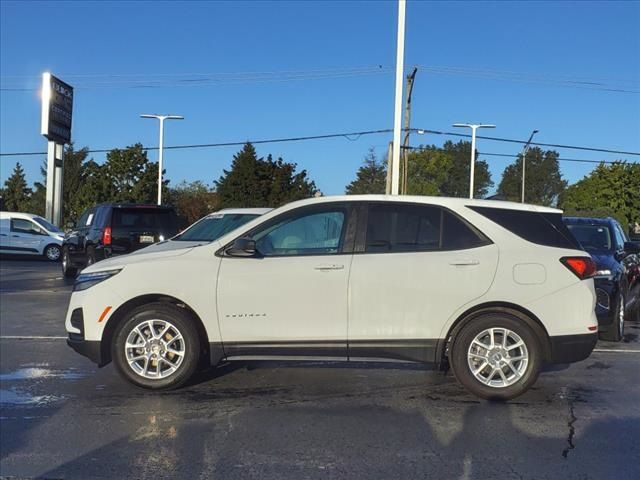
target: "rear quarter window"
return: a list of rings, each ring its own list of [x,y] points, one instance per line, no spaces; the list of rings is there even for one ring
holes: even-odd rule
[[[548,213],[488,207],[468,206],[468,208],[482,215],[516,235],[532,243],[552,247],[583,250],[581,246],[564,224],[560,213]]]

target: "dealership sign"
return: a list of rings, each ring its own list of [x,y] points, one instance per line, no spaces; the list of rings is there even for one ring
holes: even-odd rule
[[[72,109],[73,105],[73,87],[67,84],[49,73],[43,73],[42,100],[41,134],[45,136],[48,140],[60,144],[67,144],[71,142]]]

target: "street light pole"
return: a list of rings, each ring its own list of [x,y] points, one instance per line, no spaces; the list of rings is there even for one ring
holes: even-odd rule
[[[162,189],[163,167],[163,154],[164,132],[164,120],[182,120],[185,118],[181,116],[171,115],[143,114],[139,116],[142,118],[154,118],[159,120],[159,126],[160,130],[159,137],[159,145],[158,166],[159,170],[158,175],[158,185],[157,204],[160,205],[162,204]]]
[[[529,139],[525,145],[523,149],[522,156],[522,174],[521,197],[521,203],[525,203],[525,173],[526,155],[527,153],[534,135],[540,131],[534,129],[531,134]]]
[[[455,127],[462,127],[471,128],[472,132],[472,139],[470,167],[470,183],[469,198],[473,200],[474,190],[474,178],[475,170],[476,132],[478,128],[495,128],[495,125],[487,124],[461,124],[457,123],[452,125]]]

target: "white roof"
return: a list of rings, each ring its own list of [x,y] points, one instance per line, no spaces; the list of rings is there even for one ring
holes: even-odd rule
[[[26,218],[31,219],[40,216],[34,214],[18,212],[13,212],[1,211],[0,214],[0,219],[11,218],[11,217],[16,218]]]
[[[472,206],[496,208],[551,213],[562,213],[562,210],[542,206],[505,201],[446,197],[426,196],[394,195],[377,195],[342,195],[317,197],[294,202],[287,205],[289,207],[337,201],[377,201],[396,202],[425,203],[437,205],[457,207]]]
[[[272,210],[272,208],[228,208],[213,212],[208,215],[217,215],[224,214],[222,215],[233,214],[258,215],[262,215]]]

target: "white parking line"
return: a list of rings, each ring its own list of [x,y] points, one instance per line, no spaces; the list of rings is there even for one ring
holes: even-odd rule
[[[640,349],[594,349],[593,352],[616,353],[640,353]]]
[[[0,336],[0,340],[65,340],[69,337],[63,336],[14,336],[8,335],[10,336]]]

